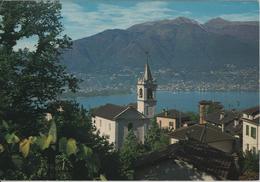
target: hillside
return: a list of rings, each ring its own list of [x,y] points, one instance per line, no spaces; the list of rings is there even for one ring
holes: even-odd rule
[[[136,73],[142,71],[145,60],[145,51],[149,51],[151,68],[155,71],[169,69],[173,72],[189,72],[184,79],[188,80],[194,78],[194,74],[197,79],[203,79],[199,73],[226,69],[229,65],[237,70],[244,69],[250,69],[258,67],[258,45],[259,41],[258,32],[259,31],[258,22],[242,22],[228,21],[220,18],[216,18],[202,24],[188,18],[180,17],[175,19],[150,22],[134,25],[129,28],[124,30],[116,29],[104,31],[95,35],[74,41],[72,49],[64,52],[62,61],[68,68],[71,72],[87,74],[101,73],[106,74],[116,74],[122,72],[122,70],[130,70]]]

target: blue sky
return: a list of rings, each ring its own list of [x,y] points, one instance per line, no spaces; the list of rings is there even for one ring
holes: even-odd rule
[[[62,12],[65,31],[73,39],[77,39],[95,34],[107,29],[119,28],[123,29],[135,24],[150,21],[175,18],[179,16],[185,16],[196,20],[202,23],[214,17],[221,17],[230,20],[238,20],[242,21],[247,20],[258,20],[259,8],[257,0],[76,0],[74,1],[62,0],[63,9]]]
[[[228,20],[242,21],[255,20],[259,20],[259,5],[257,0],[61,0],[62,6],[62,13],[65,33],[71,37],[74,40],[93,35],[107,29],[112,29],[117,28],[124,29],[129,27],[132,25],[149,21],[153,21],[167,19],[173,19],[180,16],[191,18],[203,23],[215,17],[221,17]],[[32,40],[26,40],[21,44],[17,46],[19,47],[27,45],[27,47],[32,48],[33,46]]]

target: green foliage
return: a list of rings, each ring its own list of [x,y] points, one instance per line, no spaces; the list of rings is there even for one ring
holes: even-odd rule
[[[239,180],[258,180],[259,178],[259,153],[258,153],[251,151],[247,151],[244,153],[241,152],[239,156],[239,164],[241,172],[241,175],[239,176]]]
[[[75,139],[71,138],[70,137],[67,141],[66,150],[67,155],[76,154],[77,150],[77,147]]]
[[[72,110],[79,110],[71,115],[63,113],[55,113],[52,121],[47,123],[49,130],[45,134],[41,134],[22,139],[19,143],[9,143],[5,140],[2,146],[3,150],[0,156],[0,169],[4,175],[0,177],[2,179],[78,179],[91,179],[98,178],[102,174],[107,177],[114,179],[119,178],[119,170],[117,164],[117,157],[112,145],[108,144],[106,139],[95,134],[93,134],[93,128],[85,110],[82,107],[80,110],[76,104],[68,108],[75,108]],[[7,135],[10,131],[2,128],[0,132],[5,136],[10,136],[12,134]],[[54,167],[52,173],[56,176],[50,176],[48,169],[49,164]],[[67,133],[68,126],[72,126],[73,133]],[[30,171],[26,166],[30,164],[35,167]],[[16,176],[10,171],[19,171]],[[57,140],[52,140],[54,135]],[[4,160],[6,165],[1,165]],[[111,166],[111,162],[113,162],[114,166]],[[67,121],[70,117],[71,122]],[[64,112],[68,112],[65,108]],[[7,137],[8,141],[11,140]],[[44,119],[42,122],[46,122]],[[13,127],[9,127],[10,130]]]
[[[34,137],[29,137],[28,139],[24,139],[20,142],[19,147],[20,152],[22,152],[23,157],[27,157],[29,153],[30,149],[30,145],[33,143],[34,139]]]
[[[75,78],[65,72],[65,68],[59,64],[59,58],[62,48],[69,48],[71,44],[70,39],[66,35],[62,36],[63,27],[60,20],[61,4],[57,1],[21,1],[17,2],[11,1],[5,1],[1,3],[0,14],[1,18],[0,23],[0,83],[1,87],[0,98],[0,118],[9,121],[11,120],[17,123],[17,130],[22,133],[17,134],[26,137],[36,134],[44,128],[42,124],[38,119],[45,111],[48,102],[56,100],[57,96],[63,92],[65,87],[74,91],[77,87]],[[17,51],[13,48],[19,41],[28,38],[33,38],[37,39],[35,43],[36,50],[20,49]]]
[[[100,180],[103,181],[107,181],[106,177],[104,175],[100,175]]]
[[[12,134],[7,133],[5,136],[5,139],[8,144],[12,144],[17,143],[21,140],[14,134],[16,133],[10,133]]]
[[[244,154],[243,166],[243,170],[247,171],[258,172],[259,170],[259,154],[255,152],[250,151],[246,151]]]
[[[36,144],[42,149],[40,150],[44,150],[48,148],[49,148],[50,145],[52,140],[52,135],[42,135],[38,136],[36,140]]]
[[[186,112],[185,115],[189,116],[192,121],[199,121],[199,115],[197,113],[193,112]]]
[[[57,1],[2,1],[0,11],[0,86],[1,84],[0,102],[0,179],[12,180],[63,179],[85,180],[99,178],[101,174],[105,176],[109,179],[114,179],[119,174],[117,153],[113,150],[113,146],[109,144],[106,138],[93,134],[94,129],[91,123],[88,113],[76,103],[63,101],[57,101],[59,96],[65,89],[74,92],[77,87],[77,81],[74,76],[66,73],[65,68],[61,66],[58,60],[62,50],[70,47],[71,43],[71,39],[62,33],[63,29],[61,22],[61,4]],[[27,38],[37,38],[35,50],[22,49],[16,50],[13,48],[18,42]],[[46,112],[52,113],[53,119],[47,122],[44,118]],[[63,111],[57,109],[62,107]]]
[[[151,125],[151,126],[147,132],[146,136],[145,137],[145,146],[148,151],[153,151],[158,150],[168,145],[169,145],[169,138],[166,133],[163,132],[159,127],[156,121],[157,120],[152,120]]]
[[[144,151],[142,146],[138,141],[138,140],[135,135],[132,129],[131,129],[128,134],[124,141],[122,148],[120,150],[120,160],[122,165],[121,168],[121,172],[122,174],[126,179],[133,180],[134,171],[133,170],[133,163],[139,155],[140,156]]]
[[[223,108],[223,104],[222,106],[221,104],[217,102],[214,102],[210,104],[206,111],[206,114],[213,113],[219,111]]]

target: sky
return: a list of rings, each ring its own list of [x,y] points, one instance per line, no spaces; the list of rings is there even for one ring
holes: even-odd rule
[[[74,40],[90,36],[108,29],[113,29],[117,28],[121,29],[125,29],[135,24],[151,21],[169,19],[173,19],[177,17],[182,16],[193,19],[201,23],[203,23],[215,17],[221,17],[228,20],[241,21],[259,20],[259,4],[257,0],[60,0],[62,4],[62,9],[61,13],[63,18],[62,21],[64,25],[64,33],[70,36]],[[16,47],[27,46],[32,50],[34,39],[23,41]]]

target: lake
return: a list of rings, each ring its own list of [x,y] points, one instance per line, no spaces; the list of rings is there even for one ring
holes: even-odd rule
[[[234,91],[222,92],[200,92],[196,91],[186,92],[179,92],[161,91],[157,91],[157,109],[156,107],[157,112],[161,112],[163,108],[173,109],[171,108],[177,109],[183,111],[187,111],[198,112],[198,102],[202,100],[212,100],[221,102],[224,105],[225,109],[229,109],[233,108],[240,109],[244,109],[250,107],[255,106],[259,104],[259,92],[238,92]],[[131,93],[133,94],[121,95],[104,96],[86,97],[79,97],[75,100],[84,106],[87,109],[95,107],[109,103],[121,105],[127,105],[125,104],[136,102],[136,93]]]

